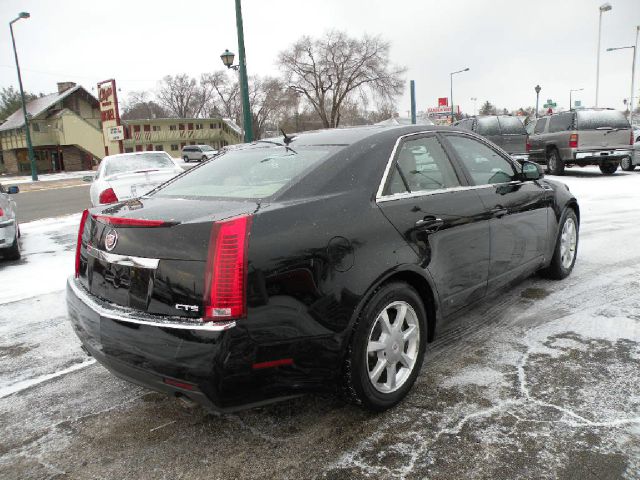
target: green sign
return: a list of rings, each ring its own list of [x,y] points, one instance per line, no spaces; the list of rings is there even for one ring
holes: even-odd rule
[[[542,106],[545,108],[554,108],[558,105],[551,99],[547,99],[547,103]]]
[[[575,100],[574,102],[574,106],[576,107],[580,107],[581,105],[581,101],[579,100]]]

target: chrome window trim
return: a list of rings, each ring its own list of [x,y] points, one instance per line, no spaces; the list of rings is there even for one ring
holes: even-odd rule
[[[384,188],[399,145],[405,138],[414,136],[427,134],[431,133],[435,134],[439,133],[444,134],[450,133],[470,137],[484,144],[493,150],[497,150],[492,145],[488,145],[484,140],[468,132],[443,130],[428,130],[407,134],[400,136],[396,141],[384,171],[383,176],[378,188],[375,199],[377,203],[390,201],[407,198],[412,198],[424,196],[442,194],[461,191],[482,189],[504,185],[512,185],[524,183],[524,181],[514,181],[492,184],[472,185],[452,187],[442,189],[430,190],[424,190],[412,192],[406,192],[388,195],[383,195]],[[498,150],[503,153],[502,157],[515,168],[514,162],[508,153],[498,147]]]
[[[159,259],[122,255],[110,253],[96,248],[91,245],[87,245],[87,254],[97,259],[116,265],[126,266],[149,269],[157,269],[159,263]]]
[[[158,316],[156,320],[150,314],[142,313],[147,318],[139,317],[135,317],[128,315],[129,311],[121,307],[114,305],[113,308],[107,308],[92,299],[88,293],[79,285],[74,277],[69,277],[67,283],[68,286],[82,303],[101,317],[123,322],[172,329],[221,332],[232,328],[236,326],[236,322],[232,321],[221,323],[205,323],[202,318],[186,319],[181,319],[173,317],[164,317]],[[138,312],[131,311],[132,316]]]

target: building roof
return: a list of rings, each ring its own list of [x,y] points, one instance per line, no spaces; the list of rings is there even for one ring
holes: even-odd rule
[[[57,103],[73,93],[80,90],[84,91],[86,94],[95,99],[96,104],[99,101],[94,97],[81,86],[78,85],[63,91],[62,93],[55,92],[33,100],[26,105],[27,113],[31,118],[35,118],[45,112]],[[13,130],[24,126],[24,118],[22,108],[17,110],[17,111],[10,115],[4,123],[0,125],[0,131]]]

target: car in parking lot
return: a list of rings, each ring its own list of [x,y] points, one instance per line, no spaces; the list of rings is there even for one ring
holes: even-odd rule
[[[447,317],[538,270],[557,280],[569,275],[576,261],[580,212],[577,201],[564,184],[544,179],[537,164],[516,161],[484,138],[463,129],[416,125],[392,127],[373,126],[312,132],[255,142],[233,149],[167,183],[146,196],[84,211],[78,233],[75,273],[67,282],[67,303],[70,322],[86,350],[117,376],[171,395],[188,397],[215,411],[231,411],[311,392],[334,391],[371,410],[384,410],[398,403],[409,391],[419,373],[426,347]]]
[[[640,165],[640,129],[637,125],[633,125],[633,130],[634,141],[633,148],[633,153],[631,157],[627,157],[623,158],[621,162],[621,166],[622,170],[629,171],[633,171],[636,166]]]
[[[212,147],[208,145],[188,145],[182,148],[182,157],[184,162],[188,163],[191,161],[196,161],[200,162],[205,161],[213,157],[219,153]]]
[[[19,227],[16,204],[11,195],[19,193],[19,187],[15,186],[5,187],[0,183],[0,256],[6,259],[10,259],[15,260],[21,257],[19,241],[20,232]]]
[[[183,171],[166,152],[152,151],[145,151],[107,156],[102,160],[95,175],[86,176],[84,180],[92,182],[90,189],[90,198],[93,206],[109,204],[143,195],[152,190],[162,183],[183,172]]]
[[[554,175],[563,175],[565,167],[577,166],[598,165],[602,173],[608,175],[615,173],[621,161],[632,156],[633,132],[629,123],[623,113],[614,109],[592,108],[558,113],[537,119],[530,140],[530,159],[547,166],[547,171]]]
[[[483,136],[500,147],[512,156],[516,160],[527,160],[529,156],[528,151],[528,145],[527,132],[522,121],[517,117],[509,115],[488,115],[459,120],[454,126],[472,131]]]

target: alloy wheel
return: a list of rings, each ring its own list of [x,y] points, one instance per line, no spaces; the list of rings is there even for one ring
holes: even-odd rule
[[[560,256],[562,264],[565,269],[569,269],[571,266],[575,257],[577,241],[577,235],[576,224],[572,218],[567,218],[562,229],[560,243]]]
[[[415,366],[419,351],[420,337],[420,328],[416,312],[410,304],[404,301],[394,301],[385,307],[379,314],[373,324],[368,339],[366,357],[369,379],[373,387],[381,393],[391,393],[402,387],[409,377]]]

